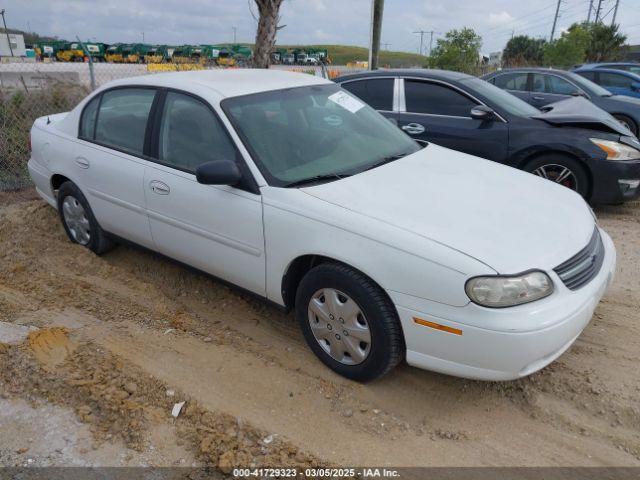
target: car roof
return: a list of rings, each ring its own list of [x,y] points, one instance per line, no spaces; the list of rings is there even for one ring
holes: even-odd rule
[[[366,71],[350,74],[343,75],[333,80],[340,82],[364,77],[387,76],[410,76],[424,78],[458,81],[468,78],[475,78],[470,75],[459,72],[446,70],[430,69],[379,69],[381,70],[370,71]]]
[[[536,67],[522,67],[518,68],[511,68],[503,69],[490,73],[485,76],[494,76],[499,74],[510,73],[546,73],[565,74],[570,73],[564,70],[550,68]]]
[[[633,72],[611,68],[593,67],[588,68],[581,68],[576,70],[575,73],[586,72],[594,72],[596,71],[600,73],[607,73],[616,74],[633,78],[637,79],[640,78],[640,75]]]
[[[126,85],[140,85],[173,88],[188,91],[193,89],[205,87],[210,89],[221,98],[225,98],[281,89],[332,83],[330,81],[314,75],[274,69],[210,69],[190,71],[152,74],[117,80],[104,85],[102,89]]]

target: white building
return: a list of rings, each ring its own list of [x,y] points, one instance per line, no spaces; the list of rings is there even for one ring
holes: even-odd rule
[[[23,34],[16,34],[0,32],[0,57],[10,57],[13,51],[13,57],[26,57],[26,52]],[[11,47],[9,47],[9,41]]]

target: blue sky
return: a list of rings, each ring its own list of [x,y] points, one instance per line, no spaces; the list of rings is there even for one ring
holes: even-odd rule
[[[82,37],[107,42],[142,42],[142,31],[146,43],[190,44],[228,42],[233,40],[233,26],[239,42],[253,42],[257,24],[249,10],[257,11],[251,0],[0,0],[0,8],[5,8],[8,26],[68,38]],[[414,30],[435,30],[434,40],[452,28],[473,27],[483,38],[483,53],[501,50],[512,33],[549,37],[557,0],[536,0],[527,2],[510,0],[385,0],[382,42],[390,44],[387,49],[418,52],[421,37]],[[278,35],[278,44],[335,43],[366,46],[369,34],[370,0],[285,0],[281,11],[283,28]],[[640,44],[640,0],[620,0],[618,19],[622,29],[633,43]],[[567,28],[572,22],[586,19],[589,0],[563,0],[557,31]],[[605,14],[614,4],[616,0],[603,0]],[[429,36],[425,35],[424,52],[429,50]],[[605,20],[610,23],[611,13]]]

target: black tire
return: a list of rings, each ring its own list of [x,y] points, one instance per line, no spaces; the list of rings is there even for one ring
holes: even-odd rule
[[[548,179],[552,181],[556,181],[553,175],[562,171],[562,167],[570,170],[571,174],[566,182],[557,182],[579,193],[583,198],[587,199],[590,191],[590,183],[589,178],[583,166],[576,159],[560,154],[543,154],[526,163],[523,169],[528,172]],[[549,170],[546,177],[540,172],[544,170]],[[569,184],[571,179],[575,179],[575,184]]]
[[[619,114],[613,114],[614,119],[615,118],[621,123],[628,127],[631,132],[632,132],[634,136],[638,136],[638,127],[634,120],[629,117],[625,115]]]
[[[323,363],[339,374],[350,379],[362,382],[373,380],[387,373],[403,359],[405,350],[404,339],[399,319],[395,308],[383,290],[369,278],[360,272],[342,264],[334,263],[325,263],[311,269],[303,278],[296,292],[295,313],[308,345]],[[309,303],[317,292],[322,289],[333,289],[343,292],[355,302],[364,316],[371,336],[371,340],[367,356],[360,364],[348,365],[336,360],[323,349],[312,331],[309,316]]]
[[[59,187],[57,198],[58,212],[68,238],[74,243],[81,244],[98,255],[102,254],[112,249],[115,245],[111,238],[102,230],[94,215],[86,198],[77,186],[72,181],[66,181]],[[81,243],[74,235],[68,224],[63,211],[63,205],[67,197],[71,197],[76,200],[83,208],[89,225],[89,238],[88,243]]]

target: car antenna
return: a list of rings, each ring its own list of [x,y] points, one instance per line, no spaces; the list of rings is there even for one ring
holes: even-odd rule
[[[51,122],[50,118],[51,117],[47,116],[47,124],[48,126]]]

